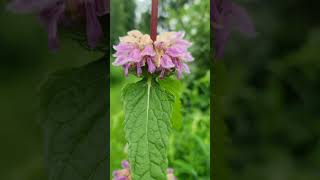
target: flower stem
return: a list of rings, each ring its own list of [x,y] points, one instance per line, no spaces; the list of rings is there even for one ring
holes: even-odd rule
[[[157,32],[158,15],[158,0],[152,0],[151,18],[151,25],[150,30],[151,38],[154,42],[156,40]]]

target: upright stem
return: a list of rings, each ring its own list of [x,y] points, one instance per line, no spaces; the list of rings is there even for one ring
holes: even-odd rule
[[[150,30],[151,38],[154,42],[156,40],[157,32],[158,15],[158,0],[152,0],[151,18],[151,25]]]

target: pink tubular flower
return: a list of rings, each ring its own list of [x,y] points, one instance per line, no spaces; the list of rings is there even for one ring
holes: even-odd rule
[[[114,171],[113,174],[113,180],[132,180],[130,173],[130,166],[128,161],[122,161],[122,163],[121,164],[123,169]],[[168,168],[167,173],[167,179],[170,180],[176,180],[176,177],[174,175],[174,170],[172,168]]]
[[[157,36],[157,39],[154,43],[151,39],[149,35],[145,35],[135,29],[134,31],[128,32],[128,35],[120,38],[120,43],[113,48],[117,51],[114,55],[116,59],[113,65],[118,66],[123,66],[126,76],[128,75],[129,69],[136,69],[136,73],[139,77],[142,73],[144,65],[147,71],[152,74],[155,73],[159,73],[161,78],[170,73],[176,71],[178,78],[181,78],[183,72],[190,73],[189,66],[185,63],[188,62],[193,61],[193,57],[188,51],[188,49],[191,45],[191,43],[183,39],[183,33],[179,32],[166,32],[161,34]]]
[[[48,44],[50,49],[56,50],[58,47],[58,25],[62,25],[77,23],[84,21],[86,22],[86,31],[88,43],[91,48],[95,48],[102,37],[103,34],[101,26],[97,17],[105,15],[109,12],[109,0],[15,0],[9,4],[8,8],[14,12],[29,13],[33,12],[39,14],[40,20],[45,26],[48,32]]]

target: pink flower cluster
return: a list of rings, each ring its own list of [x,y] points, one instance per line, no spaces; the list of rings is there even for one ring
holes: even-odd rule
[[[114,55],[116,59],[113,63],[113,65],[118,66],[123,66],[126,76],[128,76],[129,70],[135,70],[136,76],[141,76],[144,70],[152,74],[158,73],[162,79],[167,75],[171,74],[172,72],[176,72],[178,78],[181,78],[183,72],[190,73],[189,66],[185,63],[193,61],[193,57],[188,51],[188,49],[191,45],[191,43],[183,39],[183,33],[179,32],[166,32],[158,35],[156,41],[152,40],[149,35],[140,33],[140,31],[135,30],[128,32],[128,36],[120,37],[120,43],[113,48],[117,51]]]
[[[122,163],[121,164],[123,169],[119,170],[113,172],[113,180],[132,180],[130,173],[130,166],[128,161],[122,161]],[[178,179],[174,176],[174,170],[172,168],[168,168],[170,169],[167,169],[167,179],[170,180],[174,180]]]

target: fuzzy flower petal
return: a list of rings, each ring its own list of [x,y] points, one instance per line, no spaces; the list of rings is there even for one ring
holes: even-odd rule
[[[175,67],[175,66],[172,61],[170,57],[166,54],[164,54],[161,59],[160,64],[161,67],[164,68],[169,69]]]
[[[153,48],[153,45],[152,44],[150,45],[145,46],[145,47],[141,54],[143,56],[149,56],[154,57],[156,54]]]
[[[190,74],[190,70],[188,65],[184,63],[183,62],[182,67],[184,72],[188,74]]]
[[[130,168],[129,163],[129,162],[125,160],[121,162],[122,168],[130,169],[128,168]]]
[[[142,59],[141,50],[137,48],[135,49],[129,53],[128,58],[130,62],[134,62],[139,63]]]
[[[124,66],[123,64],[125,76],[128,77],[129,69],[131,65],[129,64],[125,64]]]
[[[155,72],[156,71],[156,67],[153,62],[152,58],[148,57],[150,58],[147,58],[148,72],[152,73],[151,74]]]

